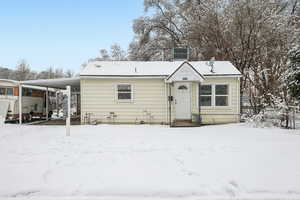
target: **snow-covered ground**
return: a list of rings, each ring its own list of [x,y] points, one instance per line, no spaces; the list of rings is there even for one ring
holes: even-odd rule
[[[0,127],[0,199],[25,199],[29,197],[33,199],[106,199],[110,200],[172,199],[193,199],[272,198],[290,198],[300,199],[300,133],[294,130],[249,128],[242,124],[207,126],[196,128],[170,128],[166,126],[154,126],[149,125],[135,126],[123,125],[71,126],[71,137],[65,137],[65,126],[54,126],[4,125]]]

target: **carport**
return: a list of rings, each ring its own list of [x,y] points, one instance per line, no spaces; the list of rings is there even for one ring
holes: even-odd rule
[[[22,124],[22,90],[23,86],[34,86],[45,87],[46,89],[46,118],[48,121],[49,103],[48,92],[48,88],[52,88],[62,90],[67,90],[68,101],[67,106],[68,114],[66,118],[66,134],[70,136],[70,132],[71,108],[71,94],[72,90],[77,91],[77,95],[79,95],[80,91],[80,77],[76,77],[74,78],[66,78],[50,79],[30,80],[25,81],[21,81],[19,85],[19,123]]]

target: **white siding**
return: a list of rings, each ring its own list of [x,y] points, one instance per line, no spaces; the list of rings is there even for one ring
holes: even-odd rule
[[[149,118],[145,114],[145,110],[151,113],[155,117],[151,122],[158,123],[169,123],[169,107],[167,101],[167,97],[169,94],[169,84],[165,84],[164,80],[160,79],[81,79],[81,104],[82,108],[81,117],[82,123],[86,113],[92,113],[91,118],[99,120],[104,123],[111,122],[107,118],[110,112],[114,112],[117,116],[115,123],[138,123],[141,121],[149,122]],[[208,78],[202,83],[207,84],[229,84],[229,100],[230,102],[228,107],[219,107],[201,108],[201,112],[203,123],[208,124],[239,122],[239,78],[231,78]],[[133,94],[133,102],[119,102],[116,97],[116,85],[119,83],[127,83],[132,84]],[[192,85],[192,105],[192,114],[198,114],[198,83],[194,82]],[[173,101],[171,106],[172,114],[171,116],[172,122],[175,118],[174,103]],[[174,95],[174,87],[171,86],[171,95]]]
[[[127,79],[81,79],[81,117],[83,123],[85,113],[92,113],[91,118],[99,120],[105,123],[110,121],[107,118],[110,112],[114,112],[117,116],[115,122],[120,123],[138,123],[141,121],[150,122],[144,111],[150,112],[153,117],[152,122],[157,123],[164,123],[167,121],[166,116],[167,107],[166,100],[166,93],[164,80],[156,79],[137,79],[133,80]],[[117,100],[116,91],[116,85],[119,83],[128,83],[132,85],[133,93],[133,100],[130,102],[121,102]]]
[[[228,84],[229,86],[229,106],[223,107],[218,107],[214,106],[210,107],[201,107],[201,112],[203,123],[208,124],[227,123],[234,122],[238,122],[240,117],[240,108],[239,103],[240,105],[239,90],[239,78],[206,78],[206,80],[201,84]],[[195,113],[199,113],[198,104],[198,84],[194,82],[193,86],[192,91],[192,112]]]

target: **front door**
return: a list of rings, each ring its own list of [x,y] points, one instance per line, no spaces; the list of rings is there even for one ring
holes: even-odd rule
[[[191,106],[190,87],[190,83],[180,82],[174,84],[175,88],[175,107],[176,119],[191,119]]]

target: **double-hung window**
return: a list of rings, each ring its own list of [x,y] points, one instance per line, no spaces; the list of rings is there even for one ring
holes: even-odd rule
[[[120,100],[132,100],[132,85],[130,84],[118,84],[117,87],[117,99]]]
[[[223,85],[219,84],[221,85],[215,85],[215,106],[228,106],[228,96],[229,94],[228,89],[228,85]]]
[[[200,93],[199,98],[200,106],[212,106],[212,85],[200,85],[199,95]]]

